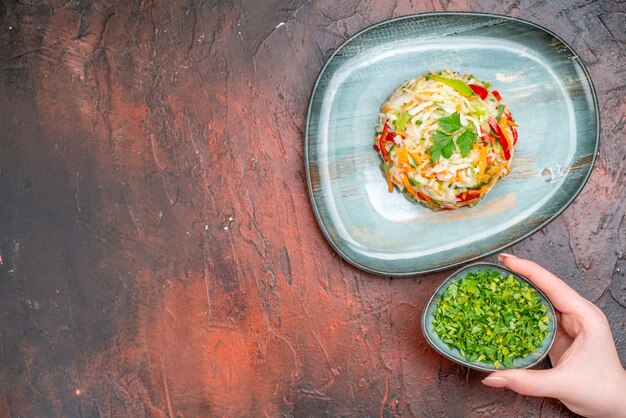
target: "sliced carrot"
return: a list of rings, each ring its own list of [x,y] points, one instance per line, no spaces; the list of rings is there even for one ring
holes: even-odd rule
[[[402,182],[403,184],[412,195],[416,195],[417,193],[410,183],[406,174],[404,172],[402,175]]]
[[[418,166],[422,164],[422,159],[420,154],[412,153],[413,152],[408,152],[408,153]]]
[[[414,99],[410,101],[403,106],[403,110],[406,110],[413,106],[416,102],[416,99]]]
[[[508,144],[508,149],[511,150],[513,149],[513,141],[508,132],[507,119],[502,115],[498,124]]]
[[[417,195],[421,200],[424,200],[429,203],[434,205],[434,204],[433,200],[426,195],[420,192],[418,192]]]
[[[487,147],[484,146],[480,146],[479,149],[480,155],[479,153],[478,172],[479,174],[483,174],[487,164],[486,162],[487,156]]]
[[[408,164],[407,151],[408,150],[404,147],[396,147],[395,151],[398,158],[399,165],[402,166],[405,164]]]

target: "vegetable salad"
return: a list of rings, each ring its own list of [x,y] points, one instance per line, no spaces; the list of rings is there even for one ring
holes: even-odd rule
[[[480,80],[470,74],[460,74],[446,69],[435,73],[430,73],[405,82],[396,88],[382,106],[374,140],[374,149],[382,158],[381,168],[387,180],[390,193],[396,186],[409,200],[437,210],[449,210],[476,204],[499,180],[510,172],[512,159],[518,136],[513,116],[497,90],[492,89],[491,84]]]

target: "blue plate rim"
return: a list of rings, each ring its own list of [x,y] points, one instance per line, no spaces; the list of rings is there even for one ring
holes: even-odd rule
[[[385,20],[368,26],[349,37],[339,46],[327,60],[319,72],[310,94],[305,125],[304,140],[304,160],[309,197],[318,225],[329,244],[343,259],[356,268],[372,274],[387,277],[408,277],[448,270],[494,254],[512,246],[526,239],[548,225],[564,212],[576,199],[588,181],[596,161],[600,143],[601,120],[596,90],[588,70],[580,57],[568,43],[552,31],[538,24],[517,17],[481,12],[455,12],[429,12],[407,15]],[[392,272],[375,269],[362,264],[349,257],[332,238],[328,232],[326,226],[323,222],[316,202],[311,181],[309,153],[309,131],[314,98],[321,79],[330,63],[342,49],[360,35],[382,25],[417,18],[454,15],[461,16],[480,16],[519,22],[542,30],[562,43],[577,60],[584,73],[588,83],[593,101],[593,106],[597,122],[597,127],[595,137],[595,145],[588,171],[585,175],[579,186],[564,205],[547,219],[531,230],[506,244],[477,256],[458,262],[418,271]]]
[[[551,301],[543,291],[528,278],[507,268],[507,267],[493,263],[485,262],[477,262],[468,264],[456,270],[447,276],[437,287],[433,292],[427,303],[424,306],[421,318],[421,329],[423,337],[435,351],[446,358],[465,367],[484,372],[492,372],[502,370],[508,370],[505,368],[499,369],[483,367],[477,364],[466,361],[461,362],[456,358],[441,350],[430,337],[426,329],[426,324],[428,307],[432,304],[434,298],[445,285],[449,285],[451,278],[473,267],[495,268],[499,270],[504,270],[530,284],[542,297],[546,301],[554,319],[554,333],[544,353],[533,362],[521,368],[515,369],[527,369],[535,366],[547,357],[555,341],[557,332],[559,327],[557,313]]]

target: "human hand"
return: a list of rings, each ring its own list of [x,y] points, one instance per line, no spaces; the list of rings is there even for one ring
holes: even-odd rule
[[[481,382],[492,387],[505,387],[525,395],[549,397],[557,398],[575,413],[590,417],[626,417],[626,372],[620,362],[606,317],[601,310],[592,303],[582,297],[563,281],[535,263],[506,254],[501,254],[499,258],[505,266],[530,280],[545,293],[557,311],[558,328],[555,341],[549,354],[553,368],[546,370],[528,370],[516,369],[493,372]]]

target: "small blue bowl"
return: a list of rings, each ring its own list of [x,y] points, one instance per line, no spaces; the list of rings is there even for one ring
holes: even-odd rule
[[[496,264],[486,263],[474,263],[464,267],[449,276],[437,289],[431,297],[424,310],[422,317],[422,331],[429,344],[443,356],[457,363],[472,369],[487,372],[509,369],[523,369],[533,367],[546,357],[555,339],[557,327],[557,318],[554,308],[545,294],[530,281],[524,277]],[[548,331],[540,347],[524,358],[518,358],[513,361],[510,367],[501,366],[497,368],[492,364],[474,361],[467,361],[456,348],[451,348],[444,342],[440,338],[434,330],[433,323],[433,313],[443,293],[453,281],[459,281],[471,272],[484,271],[488,269],[501,273],[505,278],[512,274],[517,280],[528,283],[531,288],[535,289],[540,298],[540,302],[548,308],[546,314],[549,318]]]

